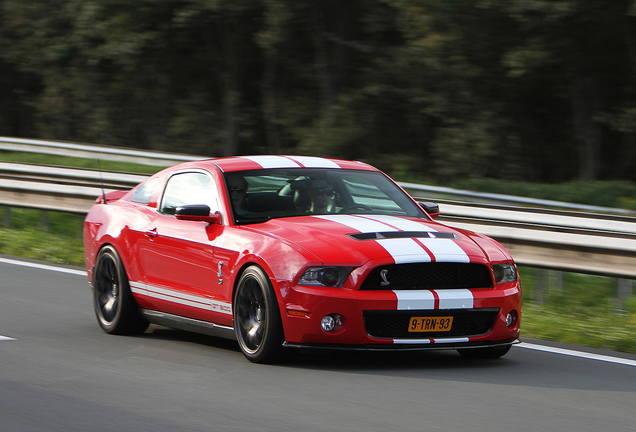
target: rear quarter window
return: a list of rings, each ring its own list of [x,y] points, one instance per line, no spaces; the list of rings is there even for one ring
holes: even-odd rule
[[[156,185],[158,181],[158,177],[147,181],[138,186],[134,191],[130,201],[134,201],[133,202],[146,205],[149,204]]]

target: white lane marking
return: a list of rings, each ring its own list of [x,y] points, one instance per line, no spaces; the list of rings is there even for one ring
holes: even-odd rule
[[[398,297],[398,303],[397,310],[433,310],[435,307],[435,298],[432,292],[428,290],[400,290],[392,292]]]
[[[435,290],[435,292],[439,298],[439,309],[472,309],[474,304],[474,297],[472,292],[467,289],[459,289],[455,290]]]
[[[632,366],[636,366],[636,360],[625,359],[616,357],[595,354],[572,350],[545,346],[523,342],[515,345],[517,347],[552,353],[588,359],[601,361],[625,365]]]
[[[54,266],[34,263],[2,258],[0,258],[0,263],[10,264],[22,266],[27,267],[53,271],[64,273],[73,274],[83,276],[87,275],[86,271],[83,271]]]
[[[241,156],[256,163],[262,167],[266,169],[275,168],[300,168],[299,164],[292,160],[284,157],[278,156]]]
[[[14,340],[16,339],[0,335],[0,341],[3,341]]]

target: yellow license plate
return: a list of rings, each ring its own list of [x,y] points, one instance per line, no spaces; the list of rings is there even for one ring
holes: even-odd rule
[[[438,317],[412,317],[410,321],[409,328],[409,332],[437,332],[450,331],[452,326],[453,318],[452,316],[442,316]]]

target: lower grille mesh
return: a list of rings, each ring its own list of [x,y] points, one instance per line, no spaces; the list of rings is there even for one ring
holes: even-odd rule
[[[462,337],[484,335],[492,329],[499,310],[494,308],[491,309],[416,311],[364,311],[364,321],[367,334],[372,337],[398,339],[424,339],[444,337]],[[408,331],[411,317],[432,317],[434,316],[453,316],[453,323],[450,331],[414,333]]]

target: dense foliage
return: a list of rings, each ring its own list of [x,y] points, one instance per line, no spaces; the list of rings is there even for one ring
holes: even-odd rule
[[[636,180],[636,0],[133,0],[0,0],[0,135],[80,141],[218,156],[254,153],[302,153],[366,160],[390,172],[398,171],[447,181],[472,177],[549,182],[580,180]]]

